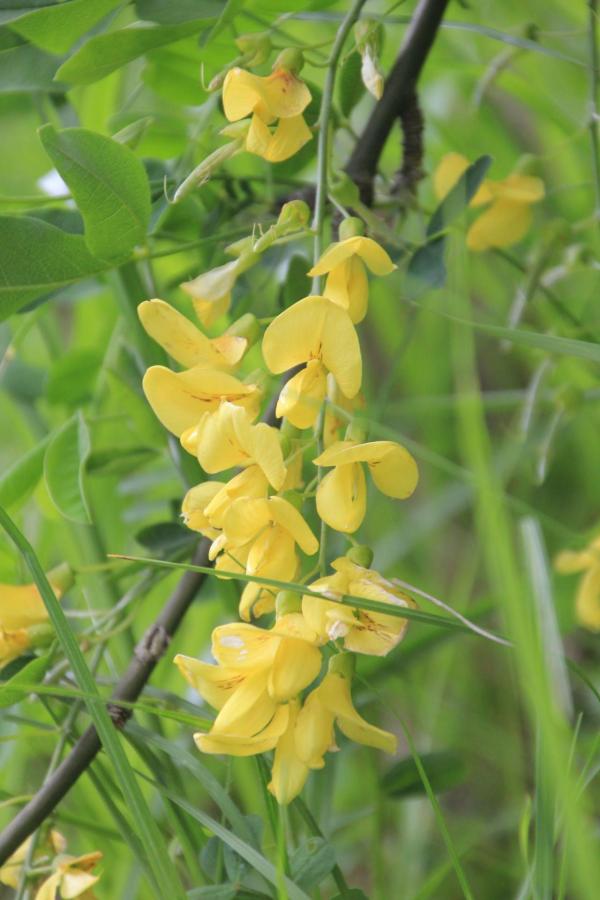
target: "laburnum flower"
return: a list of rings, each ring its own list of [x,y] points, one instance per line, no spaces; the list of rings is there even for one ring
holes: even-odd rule
[[[397,742],[395,735],[371,724],[358,713],[352,702],[351,687],[353,664],[349,654],[341,653],[330,660],[328,672],[319,685],[310,693],[298,715],[296,725],[294,747],[296,754],[309,768],[319,768],[326,751],[336,749],[334,726],[338,728],[346,737],[355,742],[391,753],[396,752]]]
[[[245,418],[254,419],[258,413],[262,393],[258,385],[244,383],[230,373],[201,364],[177,373],[164,366],[151,366],[145,373],[142,384],[145,395],[156,416],[167,430],[179,437],[195,428],[206,413],[217,411],[224,401],[243,407],[246,411]]]
[[[201,274],[194,279],[181,284],[181,289],[192,298],[194,309],[198,318],[205,327],[209,327],[230,309],[232,291],[239,276],[258,261],[260,256],[250,251],[243,253],[237,258],[220,266]]]
[[[77,857],[65,855],[58,856],[55,863],[56,871],[47,879],[43,882],[35,896],[35,900],[73,900],[77,898],[84,900],[94,900],[95,895],[91,889],[99,880],[100,876],[92,873],[93,869],[102,858],[103,854],[97,851]]]
[[[316,636],[306,625],[300,612],[279,616],[272,629],[266,630],[244,623],[232,623],[215,628],[212,639],[212,654],[217,661],[215,665],[181,655],[175,657],[175,662],[186,679],[218,713],[209,732],[194,734],[196,745],[204,752],[246,756],[272,749],[287,726],[289,718],[288,702],[294,698],[316,678],[321,668],[321,657]]]
[[[362,361],[357,334],[348,313],[327,297],[311,295],[295,303],[275,318],[266,329],[263,339],[262,350],[266,366],[276,375],[305,362],[305,367],[287,382],[280,393],[276,409],[276,416],[284,416],[297,428],[307,428],[314,424],[327,389],[327,372],[333,375],[342,393],[349,398],[355,397],[360,388],[362,376]]]
[[[220,553],[225,554],[220,567],[228,571],[228,558],[243,564],[247,575],[289,582],[295,579],[299,566],[299,560],[296,549],[296,544],[309,556],[317,552],[319,544],[300,512],[284,498],[275,496],[267,499],[239,498],[232,503],[224,516],[222,534],[214,540],[208,556],[213,560]],[[268,587],[256,582],[249,582],[242,593],[239,609],[241,618],[248,620],[252,614],[259,616],[274,609],[274,594]]]
[[[16,889],[19,883],[22,867],[27,855],[31,840],[31,836],[23,843],[17,849],[0,867],[0,884]]]
[[[340,241],[331,244],[308,273],[312,277],[328,274],[323,294],[332,301],[346,310],[354,324],[363,320],[367,312],[368,304],[368,282],[366,267],[374,274],[380,276],[388,275],[397,268],[387,253],[376,241],[362,235],[362,222],[355,218],[347,218],[340,224]]]
[[[46,641],[51,632],[49,624],[49,616],[36,584],[22,585],[0,584],[0,668],[19,656],[28,649]],[[47,577],[58,600],[73,582],[73,576],[68,565],[62,564],[48,573]]]
[[[278,430],[264,423],[252,424],[245,410],[240,406],[230,402],[223,402],[214,413],[206,413],[190,428],[181,435],[182,446],[189,452],[196,455],[201,466],[210,475],[238,466],[243,467],[257,466],[275,490],[280,490],[285,480],[286,473]]]
[[[376,486],[383,494],[398,499],[405,499],[413,493],[418,482],[418,467],[412,455],[401,445],[391,441],[379,441],[359,443],[349,440],[335,442],[313,460],[314,465],[333,468],[318,485],[316,500],[317,510],[320,518],[337,531],[352,533],[360,527],[366,512],[366,482],[362,464],[366,464]]]
[[[240,498],[264,498],[268,497],[269,482],[259,465],[253,464],[236,475],[228,482],[209,481],[198,484],[187,492],[182,505],[182,513],[185,523],[190,529],[198,531],[214,540],[219,534],[218,529],[222,529],[225,514],[233,502]]]
[[[232,122],[252,116],[245,139],[245,149],[271,162],[283,161],[296,153],[312,136],[302,114],[311,101],[311,95],[306,85],[286,65],[276,64],[273,72],[265,77],[255,75],[239,67],[232,68],[225,78],[222,95],[224,112],[227,119]]]
[[[580,581],[576,596],[576,613],[578,622],[584,627],[595,632],[600,632],[600,536],[592,541],[586,549],[580,552],[566,551],[559,553],[555,560],[554,564],[557,571],[562,574],[584,573]]]
[[[309,585],[310,589],[332,598],[327,600],[304,594],[302,601],[302,611],[308,626],[324,641],[342,639],[345,648],[350,651],[371,655],[384,656],[402,640],[408,624],[407,620],[400,617],[354,608],[338,601],[345,595],[360,597],[399,607],[416,608],[414,601],[376,571],[356,564],[346,557],[340,557],[331,564],[335,574],[324,577]]]
[[[186,368],[192,368],[198,365],[204,365],[211,368],[231,368],[240,362],[248,346],[246,338],[227,333],[217,338],[210,339],[186,317],[169,304],[159,299],[154,299],[138,304],[138,314],[145,331],[175,360]]]
[[[500,181],[484,180],[468,205],[474,207],[489,204],[488,208],[480,215],[469,229],[467,235],[467,246],[473,251],[482,251],[495,247],[501,248],[510,246],[520,241],[530,228],[532,220],[532,205],[542,200],[545,194],[544,185],[540,178],[514,173]],[[450,153],[442,159],[434,175],[434,189],[439,199],[443,199],[449,192],[469,165],[469,160],[457,153]]]

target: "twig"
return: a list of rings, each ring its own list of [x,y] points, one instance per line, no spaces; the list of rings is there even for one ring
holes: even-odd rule
[[[370,207],[373,196],[373,183],[381,153],[395,121],[401,116],[414,99],[416,83],[427,57],[448,4],[448,0],[420,0],[407,31],[399,56],[385,84],[383,95],[374,108],[360,139],[356,144],[346,168],[347,173],[359,187],[362,201]]]

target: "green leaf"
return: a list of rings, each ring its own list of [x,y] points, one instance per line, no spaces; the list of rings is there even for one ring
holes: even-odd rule
[[[40,592],[60,644],[73,672],[77,684],[87,696],[85,702],[103,747],[112,764],[115,776],[132,819],[133,827],[146,852],[151,876],[158,886],[157,897],[183,900],[185,894],[153,815],[146,801],[129,762],[119,734],[107,712],[104,698],[99,693],[95,679],[88,667],[76,637],[32,547],[2,507],[0,507],[0,523],[22,555]]]
[[[39,132],[43,145],[71,192],[83,217],[85,226],[85,240],[90,252],[99,258],[112,261],[127,258],[135,246],[144,241],[150,217],[150,190],[144,166],[129,148],[103,135],[80,128],[68,128],[58,132],[48,123]]]
[[[436,209],[429,222],[426,233],[428,238],[445,229],[466,207],[477,191],[493,159],[488,155],[483,155],[468,167]]]
[[[239,897],[238,890],[238,885],[234,883],[230,884],[225,883],[218,885],[208,885],[193,889],[187,892],[188,900],[233,900],[233,898]]]
[[[450,789],[463,781],[465,777],[466,771],[464,760],[455,753],[448,751],[438,751],[420,755],[421,761],[426,772],[433,791],[437,794]],[[391,797],[399,798],[427,793],[413,757],[407,757],[396,764],[384,774],[382,781],[382,787]]]
[[[317,886],[333,869],[336,864],[335,852],[331,844],[321,837],[312,837],[307,839],[294,850],[290,857],[290,867],[293,880],[307,891]]]
[[[221,14],[223,7],[222,0],[180,0],[176,3],[166,3],[162,0],[136,0],[135,4],[136,12],[139,18],[163,24],[175,24],[197,20],[199,18],[207,19],[215,18]]]
[[[0,506],[7,508],[16,507],[28,496],[38,483],[43,473],[43,465],[45,452],[50,441],[49,435],[33,447],[0,476]]]
[[[37,218],[27,217],[20,218],[0,216],[0,267],[2,274],[0,285],[0,322],[33,300],[47,293],[105,270],[106,265],[90,254],[83,237],[67,233]],[[30,252],[35,247],[35,253]]]
[[[20,669],[16,674],[0,685],[0,708],[7,708],[19,702],[31,692],[30,685],[41,682],[50,662],[50,656],[46,655],[33,659]],[[26,685],[27,689],[20,687],[20,683]]]
[[[78,413],[68,420],[65,424],[55,435],[50,442],[44,458],[44,476],[49,494],[59,512],[66,518],[74,522],[82,524],[91,523],[90,514],[85,494],[83,480],[86,461],[90,451],[90,441],[88,429],[82,415]]]
[[[440,288],[446,281],[446,269],[444,259],[445,239],[442,235],[429,241],[415,252],[411,258],[407,268],[407,286],[409,294],[413,297],[428,289]]]
[[[124,0],[69,0],[59,4],[32,11],[13,22],[12,29],[32,43],[52,53],[66,53],[76,41],[111,11],[125,2]]]
[[[62,65],[55,76],[61,80],[73,84],[88,84],[97,81],[142,55],[148,51],[178,41],[202,30],[212,19],[202,19],[171,25],[160,25],[156,26],[136,25],[91,38]]]
[[[81,348],[74,348],[58,358],[52,363],[49,374],[46,391],[47,401],[52,404],[64,404],[72,408],[80,405],[92,396],[95,383],[102,360],[101,354],[97,350]]]
[[[198,537],[188,529],[176,522],[168,521],[155,523],[140,530],[135,536],[136,541],[152,552],[162,556],[172,556],[179,551],[194,545]]]
[[[55,94],[64,93],[65,87],[54,79],[61,60],[29,44],[23,44],[0,52],[0,94],[30,93],[35,90]]]

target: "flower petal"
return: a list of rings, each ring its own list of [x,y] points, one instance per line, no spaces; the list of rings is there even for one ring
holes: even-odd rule
[[[250,454],[260,467],[268,480],[275,490],[281,489],[286,477],[286,469],[283,459],[279,431],[275,428],[264,423],[259,423],[251,428],[250,437]]]
[[[347,441],[340,441],[332,445],[313,461],[318,466],[338,466],[361,462],[367,463],[376,485],[385,495],[399,499],[404,499],[413,493],[418,482],[418,467],[412,455],[401,445],[391,441],[376,441],[357,444]]]
[[[596,562],[600,562],[600,552],[596,555],[588,549],[580,552],[568,551],[563,551],[558,554],[554,561],[554,569],[561,574],[571,574],[583,571],[588,568]]]
[[[217,754],[224,754],[236,756],[247,756],[267,752],[275,747],[280,737],[287,727],[289,719],[289,709],[287,704],[279,706],[273,717],[265,729],[252,737],[243,737],[228,734],[198,733],[194,734],[194,739],[199,749],[203,752]]]
[[[283,498],[274,496],[269,499],[270,515],[273,521],[278,523],[282,527],[292,536],[294,540],[306,554],[311,555],[317,552],[319,545],[318,541],[307,524],[300,512],[290,503]]]
[[[307,86],[288,70],[280,69],[265,77],[258,76],[237,67],[228,72],[223,85],[223,103],[225,115],[229,121],[236,121],[256,111],[267,123],[274,118],[284,118],[300,115],[312,99]]]
[[[240,498],[266,498],[268,494],[268,482],[260,467],[255,463],[236,475],[224,485],[220,482],[205,482],[204,484],[217,485],[217,489],[203,506],[203,513],[207,521],[216,528],[222,528],[225,514],[233,502]],[[192,488],[186,497],[193,492],[197,488]],[[187,527],[192,527],[188,521],[186,520]],[[199,493],[200,503],[203,498]],[[184,498],[184,514],[186,501]]]
[[[295,732],[295,742],[296,752],[299,758],[312,768],[321,767],[324,754],[335,746],[334,729],[334,715],[320,702],[318,689],[310,693],[297,717]]]
[[[140,320],[146,332],[174,359],[186,368],[190,368],[200,364],[211,366],[229,366],[228,362],[211,341],[188,319],[172,306],[159,299],[153,299],[139,304],[137,309]]]
[[[530,204],[538,202],[545,196],[545,187],[543,182],[540,178],[516,174],[512,174],[502,181],[489,184],[492,194],[496,197],[520,203]]]
[[[360,256],[373,274],[382,276],[389,274],[397,268],[387,253],[377,242],[370,238],[362,236],[354,236],[330,245],[317,262],[307,274],[312,277],[326,274],[349,258],[354,255]]]
[[[461,154],[455,153],[449,153],[443,157],[435,171],[433,179],[436,197],[440,200],[444,199],[470,165],[469,160]],[[494,182],[484,180],[471,200],[469,206],[478,206],[492,201],[493,197],[491,188]]]
[[[226,701],[215,719],[210,734],[228,734],[245,737],[250,737],[258,733],[269,724],[277,709],[277,704],[270,698],[266,687],[268,674],[266,670],[260,670],[251,673],[231,695]]]
[[[333,268],[328,274],[324,291],[324,295],[343,308],[347,310],[353,323],[357,323],[363,320],[366,315],[368,306],[368,281],[364,264],[361,259],[356,256],[352,256],[341,264]]]
[[[248,498],[242,497],[235,500],[225,514],[223,522],[224,531],[228,546],[242,546],[252,540],[264,529],[268,526],[271,520],[271,515],[269,501],[265,498]]]
[[[295,697],[317,677],[321,668],[321,653],[316,647],[305,641],[298,639],[285,637],[281,640],[272,663],[267,686],[270,697],[277,702],[284,702]]]
[[[363,469],[359,464],[337,465],[333,471],[327,474],[320,483],[317,490],[316,502],[318,514],[323,521],[335,530],[346,533],[353,533],[360,527],[366,512],[366,483]]]
[[[532,211],[530,205],[504,199],[498,199],[476,219],[467,234],[467,247],[474,251],[484,251],[492,247],[508,247],[520,241],[529,230],[532,220]]]
[[[336,723],[342,732],[350,739],[356,742],[392,753],[396,752],[397,738],[392,734],[374,726],[361,717],[354,707],[351,698],[349,681],[340,674],[329,672],[319,687],[319,698],[325,707],[335,715]]]
[[[246,623],[232,622],[215,628],[212,634],[212,654],[221,666],[238,670],[263,669],[270,665],[279,644],[280,638],[272,632]]]
[[[281,162],[291,157],[303,147],[306,143],[312,139],[312,133],[308,127],[302,115],[285,118],[281,118],[274,133],[271,137],[265,152],[259,154],[269,162]],[[250,150],[247,140],[246,148]]]
[[[238,669],[217,665],[213,665],[185,655],[177,654],[173,660],[188,683],[196,690],[199,695],[215,709],[220,709],[236,689],[240,686],[246,675]]]
[[[285,417],[297,428],[304,429],[312,426],[318,417],[319,411],[326,394],[327,380],[326,372],[320,361],[314,359],[309,361],[305,367],[285,383],[279,395],[276,410],[277,417]]]
[[[272,770],[272,779],[268,786],[269,791],[276,797],[278,803],[282,805],[290,803],[302,790],[309,772],[308,766],[300,759],[296,751],[295,738],[296,724],[298,713],[298,702],[289,703],[289,715],[288,726],[278,742],[275,752]]]
[[[30,626],[43,623],[48,620],[48,614],[45,605],[35,584],[17,585],[1,584],[0,589],[0,628],[11,630],[26,628]],[[55,589],[56,596],[60,598],[60,593]]]
[[[207,507],[211,502],[223,489],[223,483],[215,481],[205,481],[193,487],[187,491],[182,504],[182,515],[186,526],[191,529],[203,533],[212,528],[205,511]]]
[[[253,114],[245,142],[245,149],[249,152],[266,159],[272,138],[271,132],[268,126],[259,115]]]

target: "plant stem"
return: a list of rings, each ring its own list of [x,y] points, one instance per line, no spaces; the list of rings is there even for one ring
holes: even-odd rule
[[[590,62],[589,70],[590,86],[590,115],[589,126],[592,154],[592,163],[595,187],[595,207],[594,214],[596,219],[600,218],[600,141],[598,131],[598,124],[600,120],[600,110],[598,102],[598,87],[600,72],[597,33],[598,0],[588,0],[589,17],[588,24],[588,31]]]

